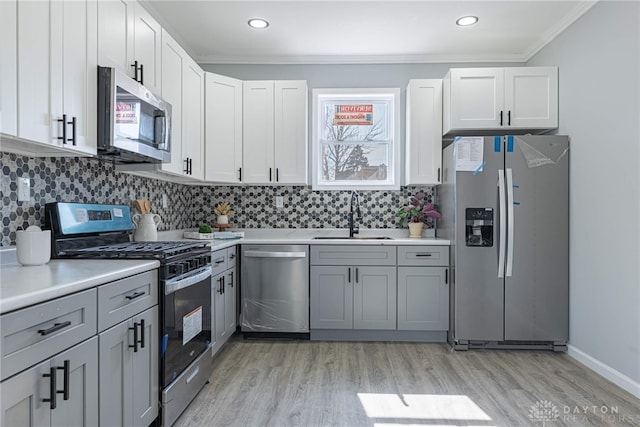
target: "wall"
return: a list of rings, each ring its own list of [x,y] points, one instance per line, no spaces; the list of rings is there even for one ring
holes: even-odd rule
[[[559,65],[560,93],[559,102],[560,126],[558,133],[571,135],[570,208],[570,354],[633,393],[640,398],[640,160],[640,4],[636,2],[600,2],[530,60],[529,65]]]

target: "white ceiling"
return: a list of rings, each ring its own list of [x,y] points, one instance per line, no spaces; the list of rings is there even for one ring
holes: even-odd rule
[[[462,1],[317,1],[305,0],[287,1],[145,0],[144,5],[199,63],[269,64],[326,63],[401,63],[426,62],[524,62],[591,7],[595,1],[558,0]],[[479,23],[470,27],[455,26],[456,19],[465,15],[479,16]],[[246,21],[257,16],[270,22],[268,29],[256,30],[249,27]]]

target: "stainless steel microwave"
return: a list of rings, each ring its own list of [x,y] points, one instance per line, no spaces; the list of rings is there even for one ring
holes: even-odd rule
[[[97,140],[98,156],[111,159],[116,163],[166,163],[171,161],[171,105],[154,94],[132,78],[114,68],[98,67],[98,87],[97,106],[98,118],[97,125],[98,131]]]

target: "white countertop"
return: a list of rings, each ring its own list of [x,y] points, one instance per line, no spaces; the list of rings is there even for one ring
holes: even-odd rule
[[[25,267],[18,264],[0,266],[0,314],[4,313],[93,287],[159,267],[159,262],[154,260],[77,260],[52,260],[43,266],[31,266]]]
[[[432,237],[428,238],[408,238],[408,229],[360,229],[358,236],[362,239],[351,239],[347,237],[349,233],[348,229],[233,229],[233,231],[241,231],[245,233],[245,238],[224,240],[222,239],[202,240],[209,243],[213,250],[221,249],[238,244],[302,244],[325,245],[381,245],[385,246],[410,245],[450,245],[450,240]],[[183,240],[183,230],[158,232],[159,240]],[[369,240],[361,238],[373,236],[387,236],[393,238],[389,240]],[[313,239],[317,237],[326,237],[328,236],[344,236],[344,239]]]
[[[159,262],[152,260],[95,260],[61,259],[51,260],[47,265],[23,267],[15,262],[15,247],[0,249],[0,314],[100,285],[159,267]],[[223,239],[205,240],[214,251],[240,244],[302,244],[327,245],[450,245],[450,240],[436,238],[408,238],[408,229],[361,229],[358,237],[387,236],[393,240],[348,239],[348,229],[233,229],[245,233],[245,238],[224,240]],[[183,230],[158,232],[159,240],[189,240],[183,238]],[[344,239],[313,240],[319,236],[344,236]]]

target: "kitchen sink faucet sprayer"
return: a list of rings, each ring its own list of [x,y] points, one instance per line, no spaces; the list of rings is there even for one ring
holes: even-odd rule
[[[349,225],[349,237],[353,238],[355,234],[359,234],[359,226],[355,224],[354,211],[354,201],[355,203],[355,213],[357,216],[357,220],[360,221],[362,220],[361,212],[360,208],[359,195],[356,191],[352,191],[351,196],[350,202]]]

